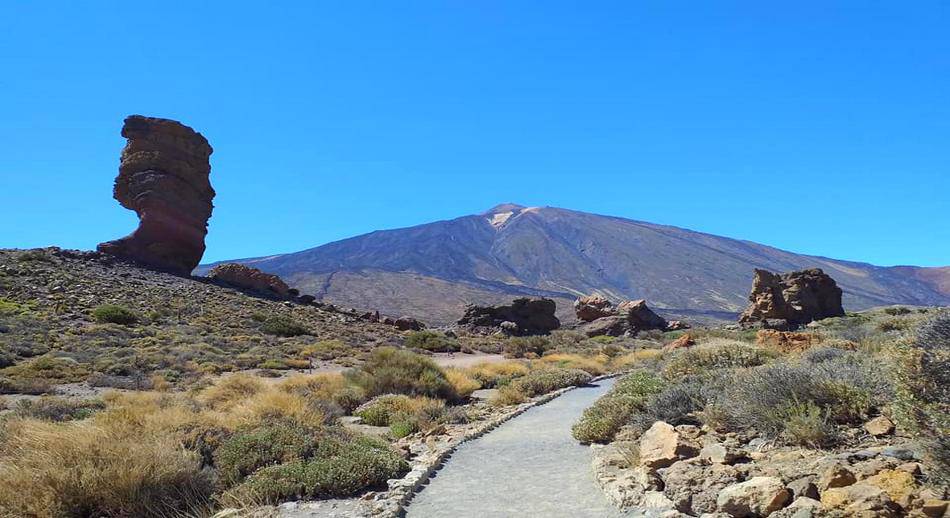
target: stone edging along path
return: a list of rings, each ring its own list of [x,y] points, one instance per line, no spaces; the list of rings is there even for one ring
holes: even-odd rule
[[[403,478],[389,480],[389,491],[380,493],[372,504],[372,516],[384,518],[396,518],[402,516],[406,507],[415,495],[445,463],[460,445],[483,436],[507,421],[512,419],[532,408],[546,403],[578,387],[574,386],[561,389],[539,396],[479,425],[462,435],[440,444],[430,446],[429,450],[410,461],[411,469]],[[614,373],[593,378],[590,383],[619,376],[625,373]]]

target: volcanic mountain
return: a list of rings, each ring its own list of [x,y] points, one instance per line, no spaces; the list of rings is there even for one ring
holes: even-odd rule
[[[850,311],[891,304],[950,305],[950,267],[930,268],[907,266],[888,267],[798,254],[760,244],[656,224],[551,207],[527,207],[507,203],[480,214],[406,228],[377,231],[294,253],[235,261],[281,276],[291,285],[322,300],[359,308],[373,308],[390,315],[412,315],[432,323],[447,323],[459,317],[466,302],[493,303],[525,295],[540,295],[556,299],[560,315],[570,319],[570,302],[581,294],[599,293],[613,300],[643,298],[665,315],[697,319],[732,319],[746,305],[754,267],[779,272],[818,267],[833,277],[844,290],[844,306]],[[205,272],[211,265],[202,265],[195,273]]]

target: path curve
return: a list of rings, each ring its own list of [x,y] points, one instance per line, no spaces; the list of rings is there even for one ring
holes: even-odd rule
[[[593,478],[590,448],[579,444],[571,436],[570,429],[585,409],[608,390],[616,380],[606,379],[591,385],[570,391],[546,404],[532,408],[479,439],[465,443],[448,459],[446,464],[412,500],[406,511],[409,518],[468,517],[476,518],[529,517],[535,516],[585,518],[619,517],[623,514],[610,504]]]

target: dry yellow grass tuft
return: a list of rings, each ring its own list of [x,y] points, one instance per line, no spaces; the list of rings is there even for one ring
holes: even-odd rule
[[[475,365],[463,370],[467,375],[480,383],[484,388],[490,388],[502,383],[509,381],[514,378],[522,376],[529,372],[529,367],[525,362],[513,360],[499,362],[486,362]]]
[[[657,349],[639,349],[614,358],[611,361],[610,366],[612,371],[623,371],[635,365],[648,361],[657,359],[661,357],[663,353]]]
[[[543,356],[540,360],[541,363],[563,368],[578,369],[582,370],[596,376],[603,374],[607,371],[606,367],[609,359],[606,355],[599,355],[591,357],[587,357],[576,354],[558,353]]]
[[[128,516],[159,517],[204,513],[212,488],[211,481],[201,469],[197,454],[186,451],[174,436],[161,434],[143,436],[132,429],[119,426],[103,426],[90,421],[63,423],[50,423],[29,419],[8,421],[5,440],[0,449],[0,480],[0,516],[56,517],[61,516]]]
[[[214,408],[225,410],[236,404],[241,403],[266,389],[266,385],[262,380],[248,374],[237,374],[225,377],[210,387],[201,392],[200,400]]]
[[[482,385],[480,382],[470,376],[464,371],[460,369],[451,368],[445,370],[445,374],[448,381],[455,389],[458,394],[463,398],[467,398],[476,390],[480,389]]]

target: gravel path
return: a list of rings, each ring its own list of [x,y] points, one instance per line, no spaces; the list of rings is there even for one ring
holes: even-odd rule
[[[463,517],[493,518],[498,517],[616,517],[623,516],[607,500],[592,476],[590,449],[577,443],[570,435],[570,428],[584,410],[609,389],[614,379],[599,381],[596,386],[575,389],[546,404],[531,409],[477,440],[462,444],[432,480],[410,503],[407,514],[408,518]]]

